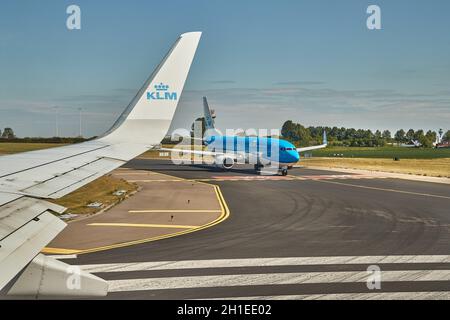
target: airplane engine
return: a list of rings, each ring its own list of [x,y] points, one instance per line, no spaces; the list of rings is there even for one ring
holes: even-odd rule
[[[233,158],[231,157],[223,156],[220,156],[216,157],[216,166],[226,170],[229,170],[233,168],[235,162]]]

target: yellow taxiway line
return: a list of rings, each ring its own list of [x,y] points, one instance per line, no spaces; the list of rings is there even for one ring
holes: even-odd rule
[[[140,224],[120,223],[92,223],[86,225],[91,226],[97,226],[118,227],[129,227],[150,228],[167,228],[186,229],[190,229],[199,227],[200,226],[179,225],[175,225],[155,224]]]
[[[47,254],[51,254],[66,255],[79,254],[81,251],[82,250],[74,249],[54,248],[50,247],[46,247],[40,251],[43,253]]]
[[[103,246],[94,248],[86,249],[73,249],[55,248],[47,247],[42,250],[43,253],[52,254],[83,254],[96,252],[135,245],[145,243],[166,239],[191,233],[203,230],[214,226],[226,220],[230,216],[230,212],[226,202],[223,196],[219,186],[202,182],[200,182],[211,186],[214,188],[215,194],[219,202],[221,215],[218,218],[211,222],[203,225],[177,232],[154,237],[136,240],[107,246]],[[187,179],[183,179],[183,180],[187,181]]]
[[[220,210],[130,210],[129,213],[219,213],[222,211]]]
[[[139,182],[143,183],[158,182],[182,182],[187,180],[173,179],[170,180],[166,179],[155,179],[153,180],[127,180],[128,182],[135,183]]]
[[[114,175],[128,175],[133,176],[131,175],[140,176],[144,176],[149,175],[147,176],[157,175],[157,173],[149,172],[129,172],[123,171],[125,172],[115,172]]]

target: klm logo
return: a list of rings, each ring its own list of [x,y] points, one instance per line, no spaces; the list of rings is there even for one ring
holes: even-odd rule
[[[148,91],[147,94],[147,100],[177,100],[177,93],[175,92],[170,92],[169,89],[169,85],[166,85],[162,83],[161,83],[154,86],[154,91]]]

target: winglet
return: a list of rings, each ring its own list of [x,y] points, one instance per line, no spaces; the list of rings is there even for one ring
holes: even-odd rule
[[[154,145],[159,144],[166,134],[170,126],[172,120],[182,92],[201,36],[201,32],[189,32],[181,35],[174,44],[168,53],[146,81],[142,87],[116,122],[113,126],[102,139],[111,142],[123,142],[144,143],[150,145]]]
[[[327,137],[325,129],[324,128],[323,135],[323,143],[321,144],[325,145],[329,144],[327,142]]]

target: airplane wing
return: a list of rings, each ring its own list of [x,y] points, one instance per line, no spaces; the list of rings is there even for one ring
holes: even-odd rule
[[[301,148],[297,148],[297,150],[299,153],[309,151],[325,148],[326,148],[328,144],[327,142],[327,138],[325,130],[323,133],[323,141],[321,145],[306,147]]]
[[[185,154],[194,154],[208,156],[216,157],[217,156],[224,156],[236,159],[243,157],[241,152],[228,152],[230,153],[222,152],[217,152],[198,150],[183,149],[165,148],[158,148],[158,151],[166,151],[174,153]]]
[[[308,151],[320,149],[328,147],[327,146],[327,144],[323,144],[321,145],[313,146],[309,147],[297,148],[297,150],[299,153]]]
[[[8,294],[21,295],[33,294],[42,296],[52,294],[63,295],[106,294],[106,282],[91,275],[84,275],[91,286],[85,286],[85,290],[68,293],[65,284],[56,285],[55,280],[62,271],[62,262],[50,261],[38,254],[66,225],[52,213],[62,213],[66,209],[43,200],[59,198],[119,167],[128,161],[159,144],[167,132],[171,123],[201,36],[200,31],[181,35],[110,130],[103,136],[95,140],[67,146],[0,157],[0,290],[4,291],[9,284]],[[29,277],[32,272],[41,276],[38,287],[33,287]],[[36,272],[35,263],[40,263],[47,272]],[[11,285],[13,278],[18,279]]]
[[[200,150],[180,149],[168,148],[167,148],[160,148],[157,150],[162,151],[166,151],[174,153],[185,154],[193,154],[209,156],[225,155],[225,153],[217,152],[206,151]]]
[[[230,158],[236,161],[237,161],[245,159],[245,155],[240,152],[230,153],[219,152],[215,152],[199,150],[180,149],[166,148],[158,148],[158,151],[167,151],[173,153],[177,153],[181,155],[188,154],[195,154],[205,156],[210,156],[214,158],[219,157]]]

